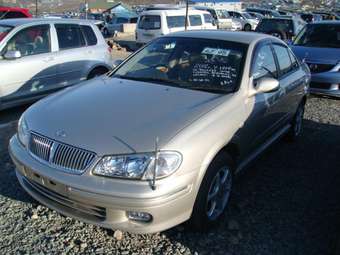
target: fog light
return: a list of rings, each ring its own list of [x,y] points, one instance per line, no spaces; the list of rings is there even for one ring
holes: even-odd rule
[[[150,222],[152,219],[152,215],[149,214],[144,212],[138,212],[130,211],[128,212],[127,213],[127,217],[131,220],[145,222]]]

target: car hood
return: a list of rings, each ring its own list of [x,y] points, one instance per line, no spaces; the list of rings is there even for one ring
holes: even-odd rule
[[[305,59],[306,62],[317,63],[329,64],[333,64],[336,65],[340,60],[340,49],[330,48],[305,47],[303,46],[293,46],[291,47],[296,56],[301,60]]]
[[[31,131],[67,144],[92,151],[100,155],[146,152],[154,151],[156,138],[158,137],[160,149],[181,130],[223,102],[228,96],[166,86],[149,83],[124,80],[113,78],[98,78],[93,80],[65,90],[42,100],[28,109],[25,114],[25,118]]]

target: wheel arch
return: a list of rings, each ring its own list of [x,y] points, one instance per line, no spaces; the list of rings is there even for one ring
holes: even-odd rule
[[[89,68],[87,73],[86,74],[86,78],[88,78],[91,73],[96,70],[101,69],[106,69],[108,73],[111,70],[113,69],[108,65],[104,63],[99,63],[97,64],[96,64],[92,66],[90,67],[92,68]]]

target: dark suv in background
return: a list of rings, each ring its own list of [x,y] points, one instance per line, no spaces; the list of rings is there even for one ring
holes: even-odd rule
[[[268,34],[276,37],[286,41],[291,41],[299,32],[305,25],[306,24],[302,19],[295,17],[291,17],[289,18],[285,17],[282,17],[278,18],[265,18],[261,20],[257,27],[255,31],[258,32]]]

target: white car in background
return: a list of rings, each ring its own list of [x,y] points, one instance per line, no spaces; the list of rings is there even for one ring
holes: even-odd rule
[[[216,23],[218,29],[232,30],[233,28],[234,27],[237,31],[237,27],[235,27],[235,23],[233,27],[233,24],[232,19],[229,14],[226,10],[218,9],[213,7],[201,6],[195,6],[194,8],[198,10],[204,11],[208,11],[213,17]]]
[[[140,15],[137,23],[136,36],[136,42],[139,44],[145,44],[154,39],[161,36],[166,35],[170,33],[177,32],[185,30],[185,22],[186,12],[185,8],[174,8],[172,9],[163,9],[149,10],[145,11]],[[209,12],[199,10],[189,9],[188,15],[189,15],[188,21],[188,25],[187,30],[217,29],[217,27],[212,16]]]
[[[112,69],[113,63],[111,51],[98,28],[93,21],[65,19],[9,19],[0,21],[0,75],[1,79],[0,92],[0,110],[17,105],[38,99],[52,92],[78,83],[85,80],[90,79],[103,74]]]
[[[259,22],[260,21],[253,17],[249,14],[245,12],[233,11],[228,11],[229,15],[232,17],[233,23],[239,23],[241,27],[241,30],[248,31],[255,30]]]

